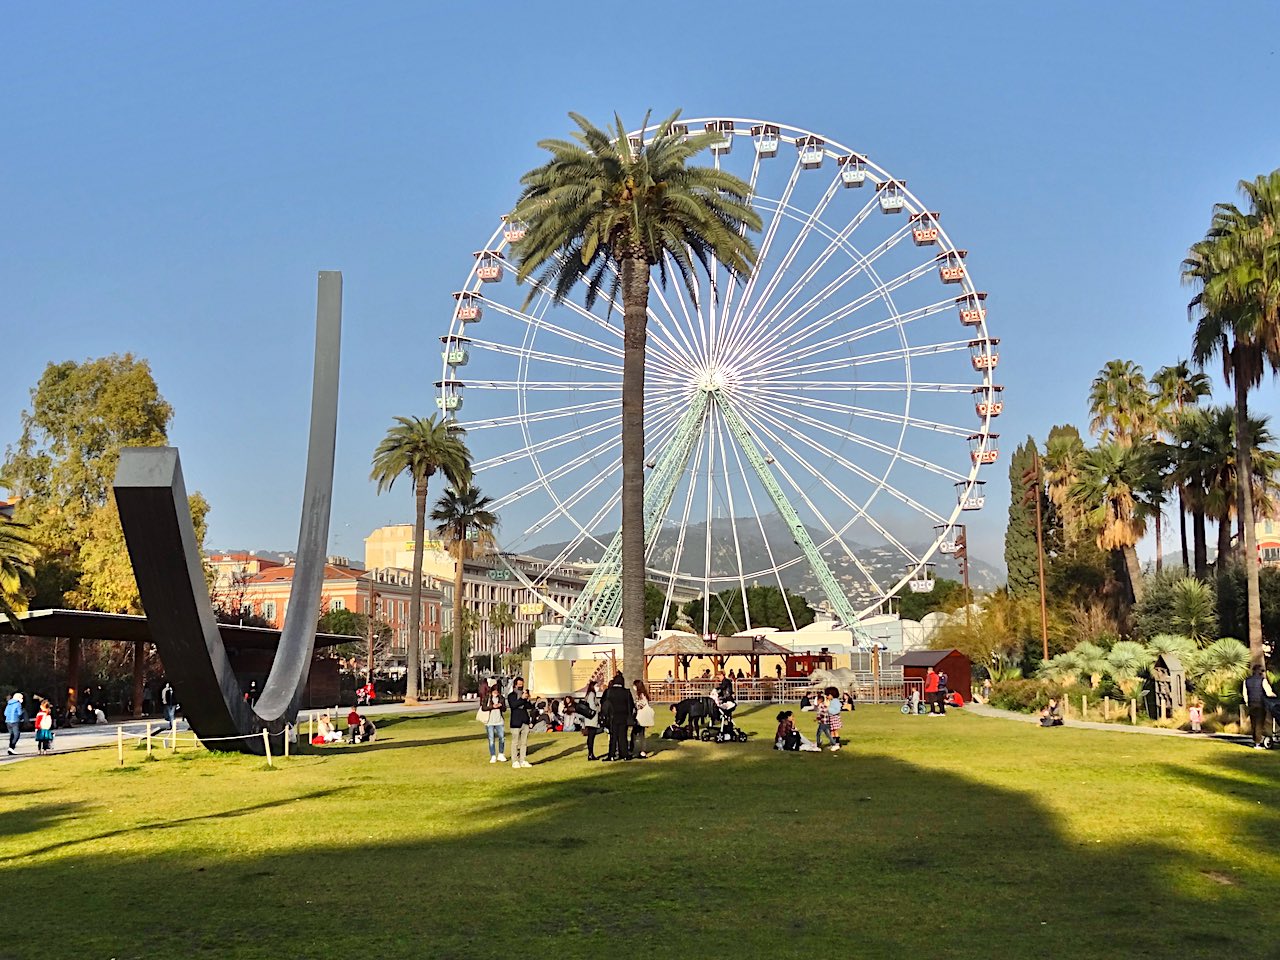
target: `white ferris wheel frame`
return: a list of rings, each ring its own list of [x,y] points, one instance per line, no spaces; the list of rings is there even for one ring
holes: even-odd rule
[[[754,156],[750,181],[753,202],[763,204],[767,209],[761,212],[772,213],[776,222],[785,216],[806,225],[805,231],[811,230],[829,240],[828,256],[834,255],[835,250],[842,250],[857,264],[861,261],[860,269],[872,282],[873,289],[861,299],[873,297],[887,303],[891,315],[876,325],[896,327],[902,345],[900,358],[903,364],[904,380],[899,382],[885,381],[869,381],[873,385],[882,389],[901,386],[904,397],[902,416],[883,415],[879,418],[900,421],[896,448],[891,454],[881,449],[890,459],[878,480],[864,477],[875,486],[862,504],[855,504],[833,487],[830,481],[821,476],[821,471],[814,471],[814,482],[822,485],[852,511],[849,519],[836,526],[823,522],[827,532],[824,540],[816,541],[820,550],[836,542],[849,553],[849,549],[841,538],[858,520],[863,519],[890,543],[911,560],[902,576],[889,588],[878,586],[863,567],[861,571],[874,588],[880,592],[880,596],[857,612],[860,620],[882,610],[886,599],[900,594],[911,581],[934,566],[931,562],[939,547],[951,535],[965,509],[965,499],[975,495],[983,465],[977,456],[971,457],[967,472],[956,471],[929,462],[906,452],[902,449],[907,432],[912,426],[938,429],[943,432],[959,435],[955,424],[932,424],[928,421],[913,420],[910,412],[913,393],[925,390],[959,392],[959,388],[974,392],[982,391],[982,396],[991,399],[998,399],[998,394],[991,392],[996,385],[993,378],[993,349],[1000,341],[991,337],[984,309],[977,323],[965,325],[963,338],[951,343],[922,345],[923,352],[941,352],[941,348],[957,352],[980,343],[979,352],[988,358],[988,362],[974,371],[980,378],[978,382],[958,383],[915,383],[911,373],[912,346],[905,333],[905,324],[918,317],[952,308],[958,300],[967,297],[976,302],[979,291],[973,281],[972,272],[966,265],[956,296],[944,298],[929,308],[922,308],[902,314],[894,306],[892,298],[893,290],[918,278],[921,274],[935,268],[945,255],[962,255],[935,213],[928,221],[938,232],[936,247],[938,253],[934,260],[903,280],[901,276],[884,282],[874,270],[874,261],[886,251],[879,249],[887,244],[891,247],[907,238],[911,231],[906,226],[914,214],[931,214],[930,209],[907,187],[906,182],[893,176],[864,152],[856,151],[840,142],[806,129],[778,122],[736,117],[702,117],[681,120],[691,132],[701,131],[707,124],[732,125],[732,130],[721,130],[725,135],[743,138],[749,143],[754,139],[752,128],[769,126],[776,129],[779,143],[797,146],[801,141],[820,144],[824,160],[833,160],[839,162],[840,158],[857,157],[865,171],[867,180],[876,188],[860,217],[841,230],[835,232],[820,216],[833,194],[838,194],[840,187],[840,173],[838,168],[834,181],[827,191],[826,198],[817,209],[812,211],[789,206],[790,192],[801,170],[799,152],[785,196],[781,198],[757,197],[755,189],[762,158],[759,152],[753,150]],[[594,489],[613,471],[602,472],[588,481],[588,486],[569,493],[567,497],[555,489],[556,474],[564,471],[563,466],[546,472],[532,447],[536,444],[529,432],[528,397],[528,388],[527,382],[517,387],[518,409],[514,415],[504,418],[490,418],[494,420],[506,419],[513,425],[519,424],[524,447],[480,463],[486,466],[516,459],[526,459],[532,462],[535,476],[516,491],[509,492],[497,502],[498,508],[518,498],[520,491],[529,492],[540,487],[555,505],[554,515],[546,514],[523,535],[548,526],[558,518],[566,519],[579,533],[578,545],[590,541],[605,547],[600,535],[590,529],[618,502],[616,497],[606,501],[595,517],[582,519],[571,511],[572,505]],[[948,515],[939,514],[926,506],[911,500],[888,484],[888,478],[900,459],[951,479],[959,492]],[[876,498],[887,488],[890,496],[905,503],[918,513],[933,521],[932,543],[917,556],[871,516],[869,509]],[[529,346],[539,328],[552,330],[572,341],[574,337],[545,316],[545,309],[540,313],[533,313],[534,305],[528,310],[504,310],[502,305],[483,296],[485,284],[478,275],[482,260],[476,257],[459,291],[483,298],[486,307],[491,307],[513,319],[524,322],[525,326],[522,348],[525,352],[519,358],[519,368],[522,374],[527,375],[530,359],[555,362],[549,356]],[[880,243],[877,248],[869,252],[860,251],[849,242],[860,225],[874,211],[876,194],[888,183],[894,184],[904,201],[902,213],[904,224],[895,234]],[[667,602],[669,606],[672,589],[676,581],[703,584],[709,597],[712,585],[742,583],[744,577],[776,577],[781,584],[780,572],[797,564],[806,563],[806,558],[802,555],[747,574],[739,568],[736,575],[697,576],[677,573],[672,570],[649,568],[650,574],[664,578],[667,582]],[[499,554],[508,570],[543,603],[567,618],[570,612],[544,592],[542,587],[516,564],[510,563],[506,551]],[[679,413],[646,425],[647,445],[657,450],[670,438]],[[778,433],[785,426],[766,411],[755,410],[761,422],[753,423],[753,427],[772,443],[784,447],[790,446]],[[997,435],[992,433],[993,406],[989,403],[987,413],[979,417],[978,425],[973,434],[981,438],[976,449],[984,451]],[[617,406],[619,414],[602,422],[605,424],[620,423],[620,407],[615,399],[602,399],[564,408],[595,412]],[[509,244],[505,236],[507,225],[504,218],[482,249],[503,255]],[[463,300],[459,298],[452,315],[446,340],[467,338],[466,324],[458,317]],[[646,408],[653,397],[679,391],[678,387],[667,385],[653,386],[652,370],[646,376]],[[446,357],[442,362],[441,383],[459,382],[457,369],[450,365]],[[606,384],[576,383],[573,390],[589,393],[594,390],[611,391],[615,388]],[[656,292],[661,305],[674,320],[675,314],[664,298],[664,291],[651,279],[651,293]],[[757,308],[768,314],[783,312],[776,304],[765,309],[770,293],[765,293],[758,302]],[[660,125],[655,123],[641,130],[631,132],[628,136],[648,138]],[[717,441],[702,438],[698,444],[699,451],[705,446],[719,442],[723,449],[726,445],[721,431]],[[496,383],[462,375],[459,381],[464,385]],[[546,573],[553,573],[556,566],[564,564],[569,558],[563,556],[548,562]],[[598,323],[602,318],[572,304],[568,307]],[[851,385],[831,381],[831,391],[849,390]],[[805,463],[804,457],[791,448],[791,456],[799,463]],[[741,292],[742,299],[747,300],[753,291],[748,285]],[[603,425],[597,422],[589,432],[593,434],[603,432]],[[812,440],[801,437],[795,437],[816,450],[817,446]],[[796,491],[804,496],[798,481],[788,478]],[[738,291],[731,285],[726,296],[730,301]],[[744,479],[744,484],[750,496],[750,483],[746,482],[747,475],[745,469],[741,473]],[[771,283],[781,277],[784,268],[779,268],[773,276]],[[657,312],[651,300],[650,317],[651,324]],[[819,518],[823,514],[809,502],[810,510]],[[714,166],[720,167],[720,155],[713,152]],[[620,331],[617,355],[620,364],[622,353]],[[864,410],[861,414],[876,417],[879,411]],[[772,562],[772,551],[765,536],[766,549]],[[545,289],[536,300],[540,302],[547,299]],[[580,368],[585,367],[579,358],[571,362]],[[761,274],[755,274],[744,283],[751,284]],[[792,253],[796,252],[802,243],[796,241]],[[820,430],[824,426],[815,420],[812,424]],[[565,439],[580,438],[580,434],[571,434]],[[688,496],[692,499],[693,489],[691,480]],[[708,529],[707,546],[709,552],[711,537]],[[706,277],[699,277],[698,284],[706,283]],[[862,384],[855,384],[860,389],[872,389]],[[737,457],[739,453],[737,446],[731,444]],[[813,403],[813,398],[807,396],[804,402]],[[847,313],[851,316],[859,307],[855,307]],[[687,506],[684,517],[687,522],[689,514]],[[861,569],[861,561],[851,557]],[[724,309],[727,316],[730,307],[727,303]],[[440,387],[441,394],[448,392],[447,388]],[[708,484],[708,501],[711,497],[711,490]],[[679,566],[679,549],[675,566]],[[683,544],[683,528],[679,536]],[[718,268],[720,264],[713,262],[713,267]],[[683,306],[683,295],[678,293]],[[757,505],[752,497],[752,508]],[[566,505],[564,499],[573,500]],[[787,291],[793,296],[797,291]],[[863,336],[873,335],[864,331]],[[589,362],[585,368],[592,369]]]

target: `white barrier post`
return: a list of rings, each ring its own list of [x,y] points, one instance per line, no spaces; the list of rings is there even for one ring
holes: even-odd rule
[[[171,723],[171,751],[175,753],[177,752],[177,726],[176,717]]]
[[[290,740],[292,729],[292,725],[286,724],[284,735],[284,756],[287,760],[290,755]]]
[[[267,762],[269,767],[273,766],[268,730],[263,729],[262,734]]]
[[[146,736],[147,758],[148,760],[152,759],[152,724],[148,722],[146,730]]]
[[[118,725],[117,732],[117,741],[119,765],[124,766],[124,740],[123,727]]]

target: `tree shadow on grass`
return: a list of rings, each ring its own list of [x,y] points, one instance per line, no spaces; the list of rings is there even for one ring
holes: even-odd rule
[[[573,960],[629,951],[664,957],[780,958],[848,952],[861,958],[900,958],[926,951],[946,958],[1095,958],[1103,944],[1127,958],[1261,956],[1275,935],[1275,870],[1252,863],[1238,867],[1239,886],[1226,886],[1203,875],[1202,858],[1154,835],[1140,842],[1092,843],[1065,833],[1051,810],[1026,793],[996,788],[978,779],[881,755],[780,755],[750,744],[735,748],[686,750],[643,764],[539,763],[529,777],[504,780],[501,794],[471,786],[468,770],[407,790],[380,782],[354,786],[340,804],[314,803],[328,794],[299,792],[297,803],[266,803],[140,828],[145,849],[123,851],[83,840],[27,852],[35,861],[7,867],[8,881],[33,899],[73,894],[77,922],[59,928],[58,947],[67,956],[270,958],[350,955],[474,960],[521,955]],[[139,925],[124,906],[139,889],[173,891],[183,907]],[[10,913],[6,940],[33,943],[47,932],[39,910]],[[217,819],[234,837],[212,844],[197,822]],[[354,902],[343,893],[350,877],[369,895]]]

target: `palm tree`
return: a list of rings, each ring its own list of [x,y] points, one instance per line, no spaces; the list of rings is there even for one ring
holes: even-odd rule
[[[1173,481],[1180,489],[1192,517],[1193,569],[1196,578],[1203,580],[1208,576],[1208,564],[1206,522],[1212,503],[1210,487],[1216,488],[1219,467],[1227,452],[1221,448],[1222,432],[1217,429],[1219,423],[1211,412],[1203,409],[1191,409],[1184,414],[1174,428],[1174,446],[1176,453],[1173,475]]]
[[[1172,597],[1173,605],[1169,623],[1199,646],[1216,638],[1218,626],[1215,591],[1208,584],[1195,578],[1187,577],[1173,584]]]
[[[1111,441],[1127,446],[1151,436],[1154,432],[1155,415],[1147,380],[1140,365],[1118,359],[1107,362],[1093,381],[1089,396],[1091,418],[1090,429],[1103,442]]]
[[[1107,655],[1107,663],[1108,671],[1115,680],[1127,698],[1134,698],[1143,685],[1141,673],[1149,667],[1154,656],[1138,642],[1126,640],[1115,642]]]
[[[1074,542],[1081,533],[1081,520],[1079,508],[1069,498],[1070,487],[1077,481],[1079,464],[1085,453],[1084,445],[1075,427],[1056,429],[1048,438],[1043,462],[1045,474],[1047,493],[1062,520],[1064,541],[1069,544]]]
[[[496,604],[490,614],[490,624],[497,633],[499,648],[504,648],[507,630],[516,622],[515,614],[510,605],[506,601]]]
[[[13,617],[26,608],[26,598],[23,591],[34,575],[33,564],[37,550],[27,537],[27,525],[0,517],[0,616]]]
[[[488,541],[498,526],[498,516],[490,510],[493,500],[468,483],[446,490],[437,503],[431,514],[437,533],[449,543],[455,566],[453,591],[451,699],[461,700],[463,672],[462,661],[463,657],[462,648],[465,627],[463,615],[464,562],[475,555],[477,544]]]
[[[514,247],[521,283],[540,270],[539,287],[561,302],[582,282],[586,284],[586,304],[591,307],[603,289],[611,306],[620,287],[623,305],[621,582],[624,667],[631,680],[641,675],[646,624],[644,605],[644,390],[648,297],[651,270],[656,266],[665,285],[672,264],[695,299],[695,261],[714,279],[713,259],[723,265],[735,282],[750,272],[757,255],[745,231],[760,229],[761,219],[749,205],[750,185],[715,168],[689,166],[688,161],[720,138],[717,132],[687,136],[672,129],[679,112],[659,124],[648,143],[633,143],[619,117],[608,133],[576,114],[569,114],[578,127],[573,141],[547,140],[540,143],[552,158],[522,177],[523,191],[512,216],[528,225],[526,234]]]
[[[1176,364],[1160,368],[1150,379],[1155,391],[1155,408],[1160,431],[1166,440],[1172,442],[1186,407],[1198,405],[1200,399],[1211,395],[1211,385],[1208,377],[1202,373],[1193,372],[1186,361],[1180,361]],[[1170,480],[1178,493],[1180,542],[1184,571],[1190,572],[1186,518],[1186,502],[1183,488],[1178,482]],[[1157,572],[1162,564],[1162,559],[1157,556]]]
[[[1148,452],[1140,447],[1124,446],[1118,443],[1102,443],[1085,453],[1079,465],[1078,478],[1070,489],[1069,497],[1082,512],[1086,526],[1095,532],[1099,549],[1116,552],[1123,558],[1134,603],[1141,601],[1143,588],[1142,575],[1136,552],[1136,545],[1145,533],[1148,504],[1144,499],[1151,497],[1154,480]]]
[[[463,440],[464,430],[452,421],[439,420],[433,415],[426,418],[398,417],[374,452],[370,479],[376,482],[378,492],[389,491],[398,477],[408,475],[413,484],[415,501],[414,549],[409,634],[407,644],[406,702],[416,702],[419,695],[422,574],[428,482],[439,471],[450,483],[456,485],[468,483],[471,475],[470,453]]]
[[[1259,384],[1265,369],[1280,370],[1280,169],[1239,184],[1247,202],[1245,211],[1230,204],[1216,204],[1207,236],[1192,247],[1183,263],[1183,279],[1198,290],[1189,304],[1189,314],[1196,327],[1193,339],[1193,360],[1202,366],[1215,357],[1221,358],[1225,382],[1234,387],[1238,459],[1243,464],[1252,445],[1248,416],[1248,392]],[[1242,473],[1239,479],[1239,500],[1245,558],[1250,654],[1253,663],[1264,663],[1252,490]]]

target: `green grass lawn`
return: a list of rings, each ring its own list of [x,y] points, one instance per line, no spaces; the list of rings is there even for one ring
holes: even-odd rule
[[[647,763],[588,764],[581,736],[535,735],[528,770],[488,765],[482,729],[468,714],[419,720],[385,720],[377,744],[312,752],[268,770],[263,759],[189,751],[148,763],[134,750],[118,769],[113,748],[8,765],[0,774],[0,883],[7,892],[0,956],[55,958],[520,958],[940,957],[944,958],[1265,957],[1280,954],[1280,756],[1209,742],[1033,726],[953,712],[944,720],[906,717],[891,708],[861,708],[844,731],[852,746],[838,754],[780,754],[769,749],[775,707],[742,709],[744,725],[760,733],[750,744],[669,744]]]

